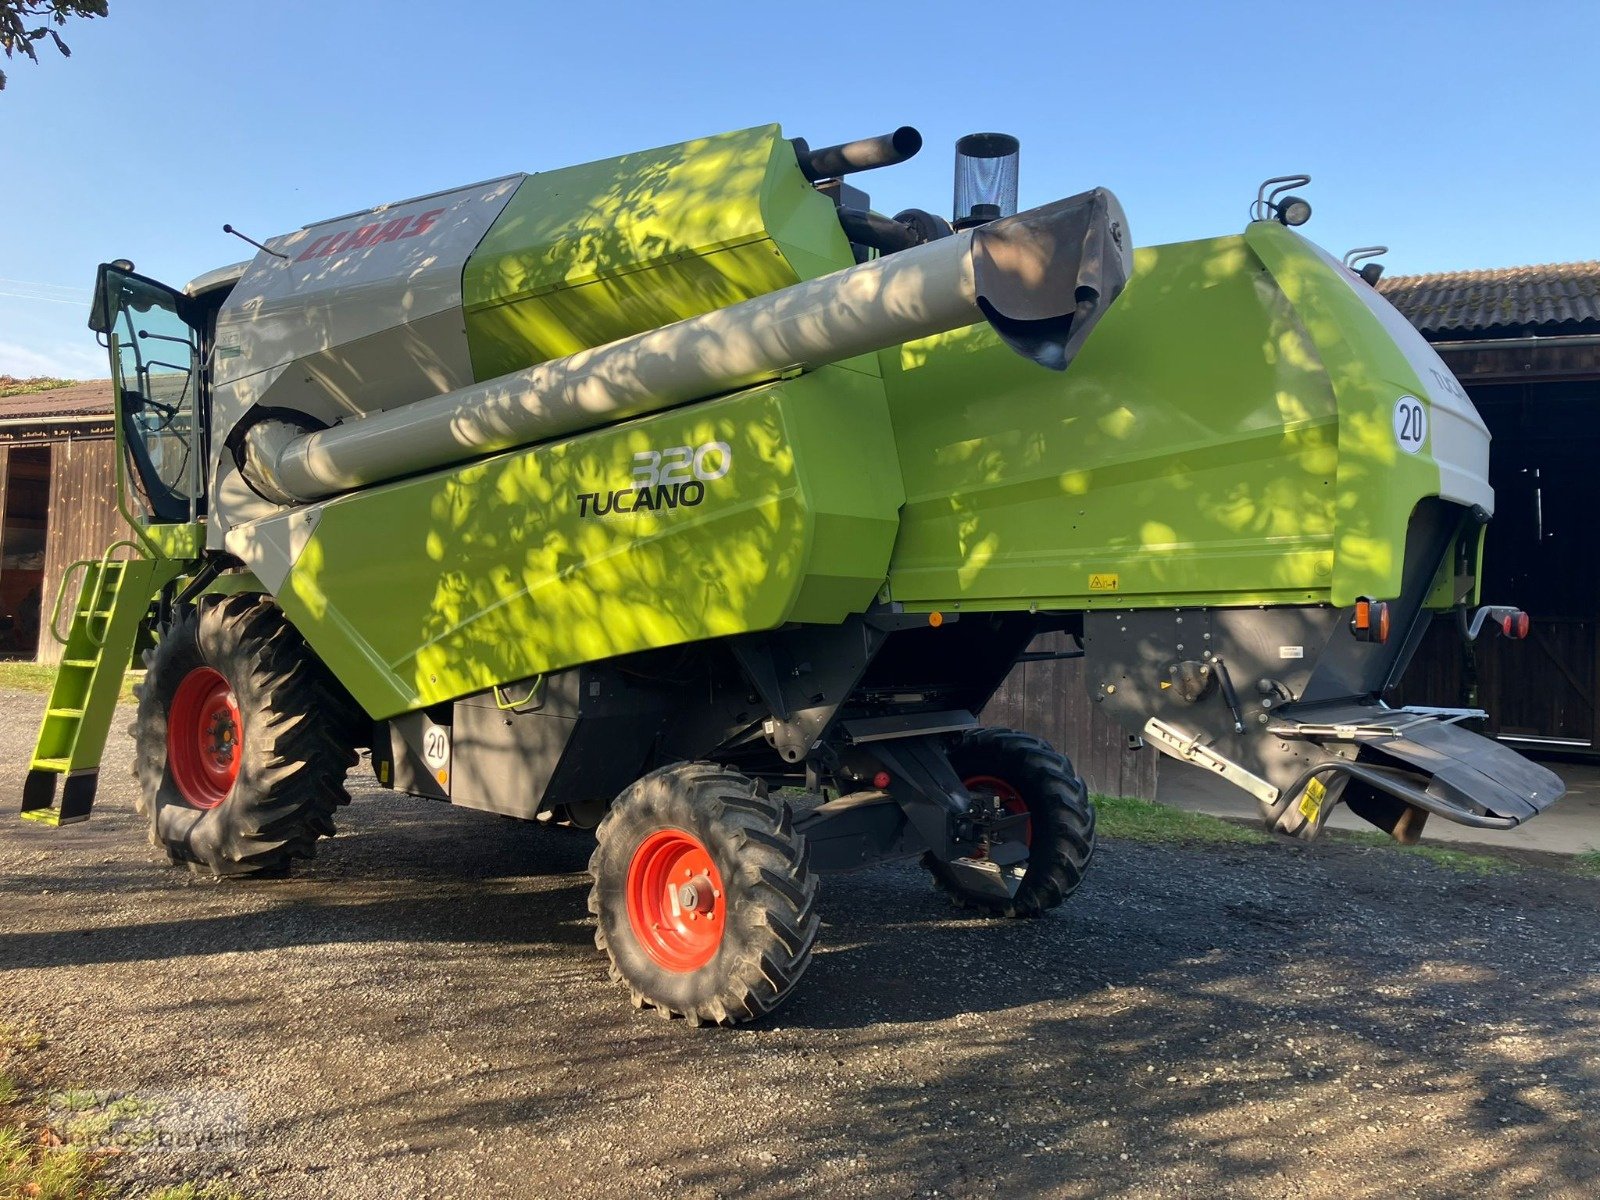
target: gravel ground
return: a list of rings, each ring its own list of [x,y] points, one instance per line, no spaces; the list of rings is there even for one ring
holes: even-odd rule
[[[94,821],[62,832],[0,822],[0,986],[13,1022],[36,1022],[48,1039],[25,1063],[44,1085],[147,1091],[203,1090],[245,1105],[247,1131],[238,1149],[122,1157],[115,1177],[145,1187],[179,1178],[228,1177],[251,1197],[981,1196],[1132,1197],[1593,1196],[1600,1171],[1600,960],[1596,931],[1600,884],[1534,866],[1502,877],[1466,877],[1404,855],[1353,847],[1180,847],[1104,841],[1091,880],[1067,907],[1041,922],[1007,923],[954,916],[912,865],[826,880],[820,950],[800,990],[769,1025],[703,1032],[634,1012],[605,976],[584,911],[587,838],[363,789],[316,861],[289,882],[216,885],[158,865],[132,815],[128,741],[114,736]],[[0,693],[0,745],[7,795],[18,795],[41,697]]]

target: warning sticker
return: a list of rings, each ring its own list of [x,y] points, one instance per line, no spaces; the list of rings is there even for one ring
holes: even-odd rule
[[[1119,584],[1119,576],[1115,573],[1094,573],[1089,575],[1089,592],[1110,592],[1118,590]]]
[[[1308,784],[1297,806],[1300,813],[1307,821],[1314,822],[1318,819],[1328,789],[1319,779],[1313,778]]]

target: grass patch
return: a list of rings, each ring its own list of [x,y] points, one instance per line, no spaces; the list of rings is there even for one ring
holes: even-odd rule
[[[1379,832],[1357,832],[1338,830],[1325,830],[1322,836],[1339,843],[1357,845],[1421,858],[1440,866],[1460,873],[1483,876],[1510,873],[1519,869],[1517,863],[1497,855],[1476,853],[1429,844],[1406,846]]]
[[[209,1183],[199,1184],[191,1182],[163,1188],[150,1196],[149,1200],[243,1200],[243,1193],[224,1183],[214,1181]]]
[[[1600,877],[1600,851],[1588,851],[1575,856],[1572,862],[1572,869],[1575,873],[1590,877]]]
[[[39,1049],[46,1043],[43,1035],[34,1029],[0,1023],[0,1056],[24,1052],[31,1052]]]
[[[69,1123],[58,1130],[48,1127],[39,1090],[18,1073],[23,1056],[42,1050],[48,1042],[36,1028],[0,1023],[0,1200],[109,1200],[134,1193],[102,1177],[109,1151],[75,1143],[76,1133]],[[136,1191],[149,1200],[246,1200],[245,1194],[223,1181],[166,1185],[152,1192]],[[57,1094],[70,1101],[75,1094],[97,1104],[101,1103],[94,1093],[78,1091]],[[91,1135],[100,1132],[90,1125],[83,1130]]]
[[[1263,829],[1135,798],[1094,795],[1098,832],[1103,836],[1147,842],[1206,844],[1265,844],[1278,840]],[[1329,841],[1414,856],[1463,874],[1485,876],[1516,872],[1519,864],[1498,855],[1478,853],[1431,844],[1403,846],[1384,834],[1326,829],[1320,837]],[[1600,878],[1600,850],[1576,857],[1574,870]]]
[[[77,1147],[47,1145],[21,1125],[0,1126],[0,1197],[36,1200],[106,1200],[112,1195],[110,1186],[98,1179],[99,1162],[95,1156]]]
[[[80,381],[74,380],[40,376],[24,379],[6,375],[0,375],[0,398],[34,394],[74,385]]]
[[[36,1031],[9,1025],[0,1025],[0,1112],[0,1200],[109,1200],[111,1188],[99,1179],[100,1157],[80,1147],[63,1146],[29,1117],[29,1099],[23,1083],[12,1070],[19,1056],[42,1048],[45,1039]]]
[[[47,665],[24,662],[0,662],[0,687],[36,693],[48,693],[54,681],[57,668]],[[127,672],[119,693],[119,702],[130,702],[134,699],[132,687],[143,678],[143,671]]]
[[[1272,840],[1266,832],[1204,814],[1190,812],[1140,799],[1095,795],[1093,799],[1097,813],[1097,830],[1100,835],[1146,842],[1174,842],[1220,844],[1263,844]]]

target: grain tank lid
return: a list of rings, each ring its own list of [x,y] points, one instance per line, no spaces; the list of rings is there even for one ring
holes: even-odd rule
[[[1045,367],[1064,371],[1104,312],[1125,287],[1132,270],[1131,238],[1121,205],[1109,190],[1095,189],[975,229],[973,259],[978,306],[1002,339],[1018,353]]]

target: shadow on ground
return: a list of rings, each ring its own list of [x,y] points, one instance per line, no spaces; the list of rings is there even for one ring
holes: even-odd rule
[[[1115,1196],[1587,1195],[1600,1167],[1598,884],[1539,870],[1480,880],[1379,850],[1276,845],[1222,849],[1107,843],[1089,883],[1067,908],[1042,921],[1007,923],[954,916],[913,865],[826,880],[821,950],[799,991],[771,1023],[737,1031],[695,1031],[631,1011],[594,954],[584,904],[588,839],[421,802],[361,795],[338,838],[295,880],[216,886],[156,865],[122,796],[112,793],[106,813],[79,832],[0,828],[0,981],[28,1012],[48,1015],[61,1079],[106,1087],[220,1086],[246,1094],[253,1120],[249,1153],[200,1165],[230,1170],[267,1195],[363,1197],[408,1194],[799,1197],[820,1194]]]

